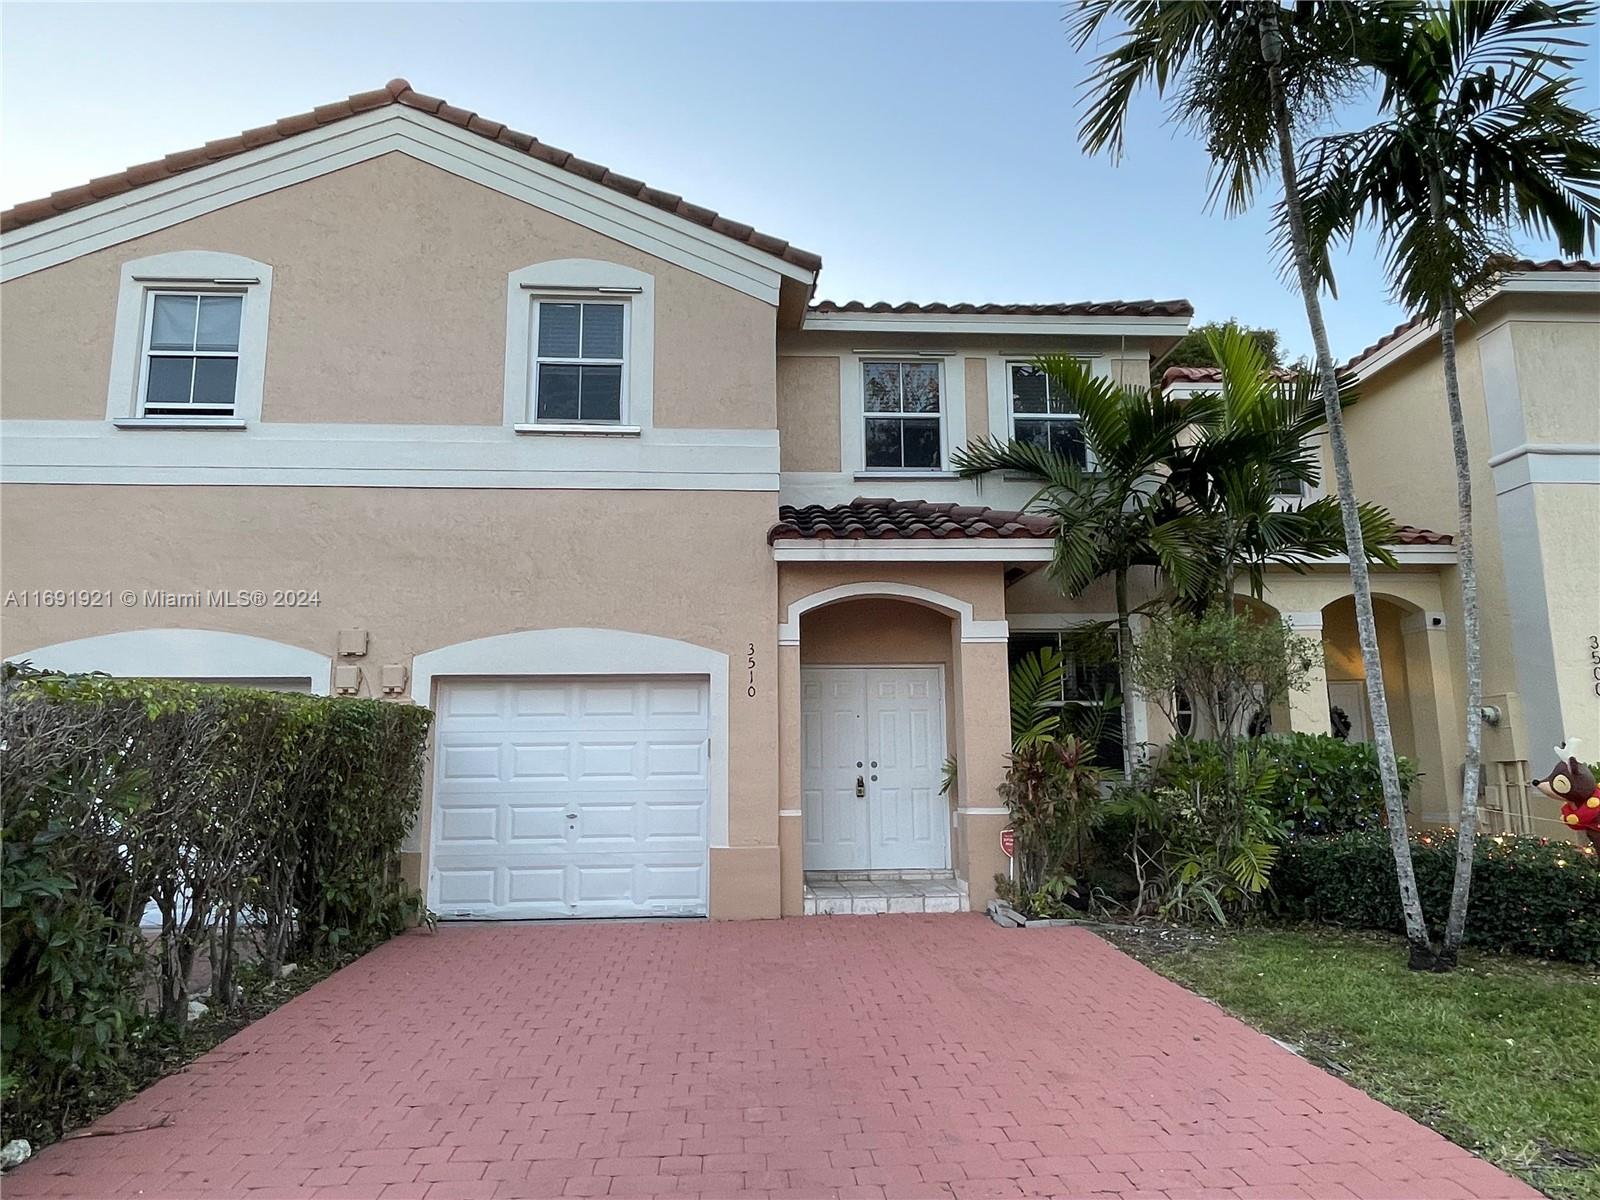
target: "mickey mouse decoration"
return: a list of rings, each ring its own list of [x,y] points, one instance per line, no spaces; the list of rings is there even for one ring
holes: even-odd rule
[[[1600,788],[1593,773],[1576,755],[1578,739],[1570,738],[1554,750],[1562,760],[1546,778],[1533,781],[1532,786],[1541,793],[1561,803],[1561,819],[1571,831],[1585,833],[1592,844],[1600,850]]]

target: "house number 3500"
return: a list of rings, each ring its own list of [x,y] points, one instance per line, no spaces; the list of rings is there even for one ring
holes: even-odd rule
[[[748,646],[747,666],[748,670],[748,685],[746,691],[748,697],[753,698],[758,694],[755,681],[756,667],[756,648],[752,642]]]

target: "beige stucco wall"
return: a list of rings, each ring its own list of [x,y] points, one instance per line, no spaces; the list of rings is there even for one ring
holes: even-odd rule
[[[242,254],[274,267],[263,420],[497,425],[502,422],[508,273],[536,262],[587,257],[633,267],[655,278],[654,424],[665,427],[775,428],[775,307],[402,153],[391,153],[167,228],[6,283],[0,289],[0,394],[5,418],[104,419],[120,263],[161,252],[200,249]]]
[[[969,441],[977,441],[988,437],[991,431],[990,426],[987,359],[979,357],[969,357],[964,360],[966,403],[966,433]]]
[[[1600,296],[1546,298],[1536,313],[1520,314],[1510,330],[1527,441],[1600,445],[1600,327]]]
[[[301,588],[318,591],[317,607],[241,609],[9,608],[0,629],[0,650],[8,657],[56,642],[138,628],[204,628],[254,635],[334,655],[340,629],[361,628],[370,633],[363,694],[374,694],[379,667],[454,643],[518,630],[569,627],[615,628],[683,640],[730,655],[729,849],[713,851],[713,916],[777,916],[776,571],[762,535],[772,516],[770,494],[505,490],[204,487],[72,487],[7,485],[0,510],[4,588],[106,588],[110,589]],[[655,530],[717,529],[719,536],[696,539],[690,566],[683,536],[651,536]],[[755,697],[741,668],[750,644],[756,647]]]
[[[780,466],[783,471],[835,472],[840,470],[840,366],[838,357],[786,355],[777,359],[777,420],[780,433]]]

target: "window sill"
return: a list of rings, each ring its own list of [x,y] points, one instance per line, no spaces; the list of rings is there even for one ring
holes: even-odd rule
[[[553,423],[519,423],[511,426],[517,435],[552,436],[640,437],[642,430],[640,426],[573,423]]]
[[[856,471],[853,477],[856,481],[875,480],[909,480],[914,481],[937,480],[955,480],[961,478],[958,472],[943,470],[869,470]]]
[[[247,422],[237,418],[130,417],[113,419],[111,424],[120,429],[193,429],[242,431],[248,428]]]

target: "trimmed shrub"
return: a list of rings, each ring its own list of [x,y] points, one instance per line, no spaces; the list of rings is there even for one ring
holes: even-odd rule
[[[1337,833],[1383,825],[1383,791],[1376,751],[1371,744],[1347,742],[1327,735],[1293,733],[1260,738],[1252,744],[1256,760],[1274,768],[1275,780],[1267,796],[1271,809],[1292,833]],[[1418,776],[1413,762],[1399,758],[1401,793],[1408,795]]]
[[[152,1020],[180,1028],[188,1016],[189,980],[199,958],[210,956],[212,1008],[238,1003],[237,969],[247,949],[269,980],[288,956],[301,961],[374,944],[423,915],[421,896],[399,876],[399,847],[418,814],[430,711],[413,706],[164,681],[21,673],[7,665],[0,720],[0,838],[3,842],[0,967],[6,999],[0,1036],[7,1135],[48,1136],[69,1123],[97,1081],[111,1077]],[[140,920],[151,902],[160,912],[159,936],[147,937]]]
[[[1468,943],[1485,949],[1586,963],[1600,962],[1600,859],[1591,848],[1541,838],[1501,835],[1478,838],[1466,935]],[[1280,917],[1401,933],[1404,926],[1387,830],[1374,829],[1329,836],[1299,838],[1284,848],[1272,878],[1271,892]],[[1456,842],[1453,830],[1423,833],[1412,840],[1412,853],[1423,909],[1438,925],[1432,932],[1440,937],[1453,882]]]

